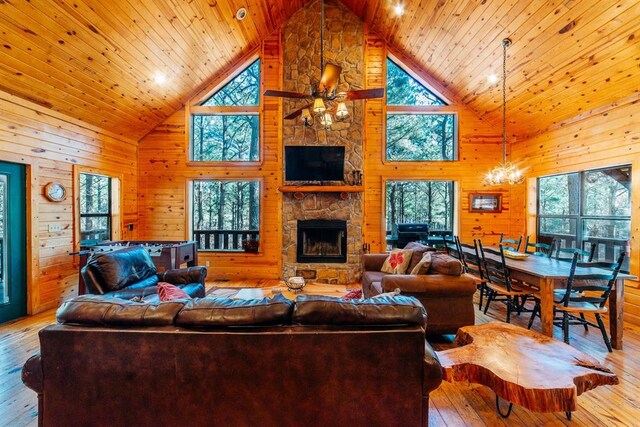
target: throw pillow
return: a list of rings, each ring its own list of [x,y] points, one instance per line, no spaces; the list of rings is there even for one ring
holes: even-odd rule
[[[361,299],[363,295],[363,293],[362,289],[354,289],[350,291],[347,294],[342,297],[344,299]]]
[[[413,252],[412,250],[398,249],[394,249],[387,258],[384,263],[381,269],[382,272],[393,274],[403,274],[405,273],[412,256]]]
[[[425,252],[422,258],[410,272],[411,275],[426,274],[429,270],[431,265],[432,259],[432,252]]]
[[[381,293],[377,295],[370,297],[372,298],[376,298],[391,297],[399,295],[401,292],[402,291],[398,288],[395,288],[394,291],[387,292],[385,293]]]
[[[413,252],[407,271],[411,272],[415,267],[421,260],[425,252],[435,252],[437,248],[430,247],[420,243],[416,242],[410,242],[403,248],[406,250],[412,250]]]
[[[461,261],[451,256],[444,253],[432,253],[431,256],[431,266],[429,270],[429,274],[441,274],[455,276],[459,276],[463,274],[463,266]]]
[[[161,301],[168,301],[176,299],[184,298],[191,299],[189,295],[181,289],[174,285],[166,282],[159,282],[157,286],[158,290],[158,294]]]

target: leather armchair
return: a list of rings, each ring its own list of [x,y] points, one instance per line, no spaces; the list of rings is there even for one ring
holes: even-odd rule
[[[207,268],[200,266],[169,270],[158,272],[148,252],[142,246],[134,246],[116,251],[96,254],[90,258],[81,271],[88,293],[109,296],[117,298],[128,299],[139,297],[152,300],[157,299],[157,282],[167,282],[177,286],[193,297],[205,297],[205,280],[207,273]]]

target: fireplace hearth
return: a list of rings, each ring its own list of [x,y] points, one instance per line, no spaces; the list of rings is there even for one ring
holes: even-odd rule
[[[297,223],[297,262],[302,263],[346,263],[347,257],[346,249],[347,247],[347,226],[346,221],[338,220],[299,220]]]

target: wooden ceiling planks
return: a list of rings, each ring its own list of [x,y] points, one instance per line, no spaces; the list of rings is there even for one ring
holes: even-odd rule
[[[110,2],[95,0],[32,0],[28,2],[0,2],[0,89],[99,127],[137,140],[178,109],[213,76],[259,45],[260,41],[279,27],[308,0],[273,1],[265,0],[191,0],[121,0]],[[249,13],[244,21],[237,21],[234,16],[238,7],[246,7]],[[154,77],[158,72],[168,77],[165,85],[155,84]]]
[[[28,2],[0,2],[0,89],[97,126],[137,140],[174,112],[213,77],[259,46],[259,42],[283,24],[291,15],[310,0],[271,1],[267,0],[121,0],[109,2],[98,0],[32,0]],[[634,0],[534,0],[527,2],[512,0],[404,0],[405,14],[398,18],[393,10],[395,0],[340,0],[372,29],[388,41],[395,52],[411,58],[443,87],[491,123],[500,124],[501,104],[500,84],[488,84],[488,74],[501,74],[502,38],[511,37],[514,43],[508,50],[508,90],[507,111],[510,133],[522,138],[541,132],[586,111],[638,93],[639,46],[635,39],[640,30],[640,3]],[[241,22],[233,18],[238,7],[247,7],[248,17]],[[160,85],[153,81],[157,72],[167,76],[168,84]]]
[[[495,124],[500,124],[501,106],[500,83],[491,85],[486,81],[489,74],[501,75],[502,55],[501,40],[506,37],[512,38],[513,44],[507,51],[508,88],[507,111],[510,133],[522,138],[539,133],[580,113],[638,93],[640,46],[636,40],[640,29],[640,3],[634,0],[618,1],[595,0],[587,1],[534,0],[529,2],[513,0],[409,0],[404,2],[406,14],[396,18],[392,7],[397,3],[386,0],[340,0],[387,41],[394,49],[406,56],[413,57],[418,64],[483,118]]]

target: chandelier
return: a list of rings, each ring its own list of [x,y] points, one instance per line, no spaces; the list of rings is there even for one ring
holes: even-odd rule
[[[502,41],[503,51],[503,64],[502,87],[502,134],[503,156],[503,162],[486,174],[484,181],[486,185],[517,184],[522,183],[525,179],[522,172],[517,166],[512,163],[507,161],[507,148],[506,125],[506,50],[511,44],[511,40],[507,38]]]

